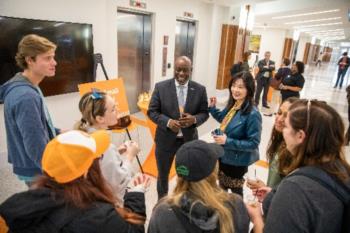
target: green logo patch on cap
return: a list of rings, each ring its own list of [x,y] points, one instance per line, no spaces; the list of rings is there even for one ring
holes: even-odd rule
[[[189,175],[189,171],[187,167],[183,165],[181,165],[177,167],[176,170],[179,176],[180,175],[187,176]]]

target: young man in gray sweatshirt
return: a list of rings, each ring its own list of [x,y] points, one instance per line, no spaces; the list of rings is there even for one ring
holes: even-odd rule
[[[56,48],[55,44],[43,37],[32,34],[24,37],[19,43],[16,58],[17,65],[24,70],[18,73],[10,80],[0,87],[0,101],[4,103],[4,115],[7,140],[8,160],[13,166],[13,172],[23,181],[29,186],[33,182],[34,176],[42,173],[41,164],[41,160],[44,149],[49,140],[56,136],[56,134],[60,131],[53,126],[50,115],[45,104],[43,95],[39,87],[39,83],[46,77],[53,77],[55,73],[56,62],[54,58]]]

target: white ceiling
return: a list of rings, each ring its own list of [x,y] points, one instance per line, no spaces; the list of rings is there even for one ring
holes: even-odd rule
[[[255,27],[286,29],[292,30],[297,29],[303,33],[303,31],[307,31],[307,35],[314,36],[319,39],[331,41],[333,40],[342,41],[350,41],[350,24],[348,16],[350,7],[350,0],[269,0],[254,0],[250,1],[238,0],[206,0],[204,1],[226,6],[237,6],[248,3],[255,6]],[[307,14],[309,13],[313,13],[315,14],[302,16],[299,14]],[[329,11],[334,10],[333,12],[323,13],[318,12]],[[281,17],[291,16],[287,18],[274,18],[283,16]]]

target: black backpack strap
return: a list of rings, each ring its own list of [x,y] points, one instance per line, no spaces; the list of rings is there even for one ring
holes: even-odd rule
[[[201,233],[203,232],[200,228],[195,225],[190,223],[188,218],[184,216],[179,207],[172,205],[171,207],[173,211],[182,225],[185,229],[187,233]]]
[[[288,175],[288,177],[293,176],[305,176],[317,182],[324,187],[333,193],[341,202],[345,204],[345,205],[350,203],[350,188],[348,187],[341,181],[337,178],[330,175],[320,168],[315,167],[311,166],[306,166],[308,167],[303,167]]]
[[[342,181],[335,177],[330,175],[323,170],[316,167],[309,166],[300,168],[288,176],[305,176],[310,178],[317,182],[324,187],[330,191],[343,203],[344,207],[341,233],[350,233],[350,226],[349,222],[350,216],[350,188],[345,185]]]

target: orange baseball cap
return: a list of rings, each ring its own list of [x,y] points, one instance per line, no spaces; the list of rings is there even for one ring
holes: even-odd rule
[[[59,183],[66,183],[74,180],[86,173],[95,159],[100,157],[106,151],[110,144],[110,136],[107,131],[103,130],[97,131],[91,134],[76,130],[72,130],[61,134],[56,137],[48,143],[44,151],[42,161],[42,168],[49,176],[53,178]]]

